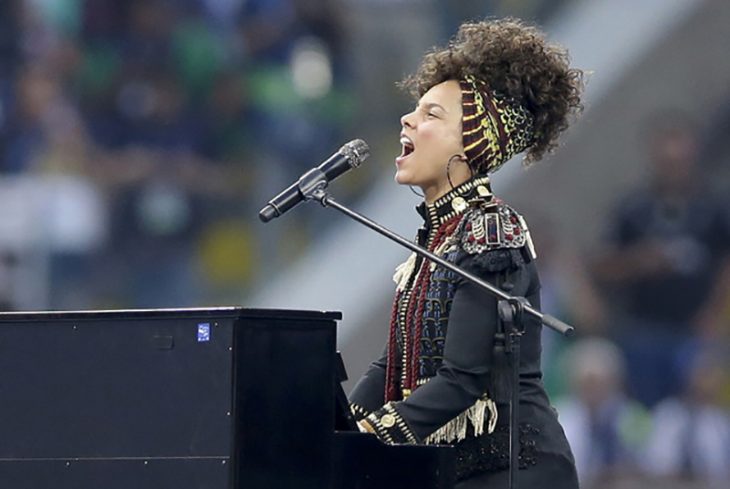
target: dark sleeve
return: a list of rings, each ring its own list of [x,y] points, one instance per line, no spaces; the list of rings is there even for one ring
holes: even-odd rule
[[[629,244],[636,240],[636,236],[625,206],[621,206],[614,211],[609,227],[608,238],[611,243],[618,246],[624,246]]]
[[[651,218],[652,206],[650,200],[649,202],[642,191],[637,194],[628,197],[616,207],[610,219],[608,237],[608,241],[615,246],[622,247],[633,245],[647,237],[647,224]]]
[[[364,375],[359,379],[349,396],[350,406],[357,420],[361,419],[371,412],[376,410],[384,404],[384,395],[388,347],[387,342],[380,357],[371,363]]]
[[[714,230],[711,235],[711,245],[713,253],[722,256],[726,256],[730,254],[730,201],[725,199],[721,200],[718,199],[718,201],[715,205],[717,206],[717,210],[715,214],[718,216],[716,224],[710,228]]]
[[[475,404],[486,392],[492,366],[494,339],[497,326],[497,300],[469,282],[459,281],[450,312],[442,365],[430,381],[417,389],[405,401],[393,403],[372,414],[368,419],[378,432],[383,430],[384,440],[398,443],[421,442],[432,433]],[[515,285],[511,293],[524,296],[529,284],[529,276],[517,250],[495,250],[470,258],[464,267],[495,285],[507,280]],[[384,417],[389,414],[396,423],[386,422],[393,428],[383,427],[378,416]],[[405,433],[398,433],[399,427],[403,429]]]

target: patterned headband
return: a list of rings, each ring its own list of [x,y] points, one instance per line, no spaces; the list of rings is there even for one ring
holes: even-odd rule
[[[496,92],[490,91],[485,83],[467,75],[460,83],[462,94],[462,128],[464,149],[469,163],[477,173],[491,173],[497,170],[513,156],[527,149],[533,143],[533,116],[528,110],[514,100],[502,96]]]

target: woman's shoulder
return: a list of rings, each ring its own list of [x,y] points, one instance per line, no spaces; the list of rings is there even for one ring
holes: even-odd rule
[[[501,250],[524,250],[528,259],[534,259],[536,256],[527,224],[523,216],[510,206],[499,200],[477,202],[466,210],[452,237],[452,243],[457,246],[459,250],[468,255],[476,255]]]

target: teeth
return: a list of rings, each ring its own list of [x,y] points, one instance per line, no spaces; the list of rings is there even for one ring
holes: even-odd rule
[[[408,138],[407,137],[403,137],[399,140],[402,145],[413,146],[413,145],[412,141]]]

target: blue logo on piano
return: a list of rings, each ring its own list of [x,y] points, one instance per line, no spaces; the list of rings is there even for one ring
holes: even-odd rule
[[[199,323],[197,327],[197,342],[206,342],[210,341],[210,323]]]

